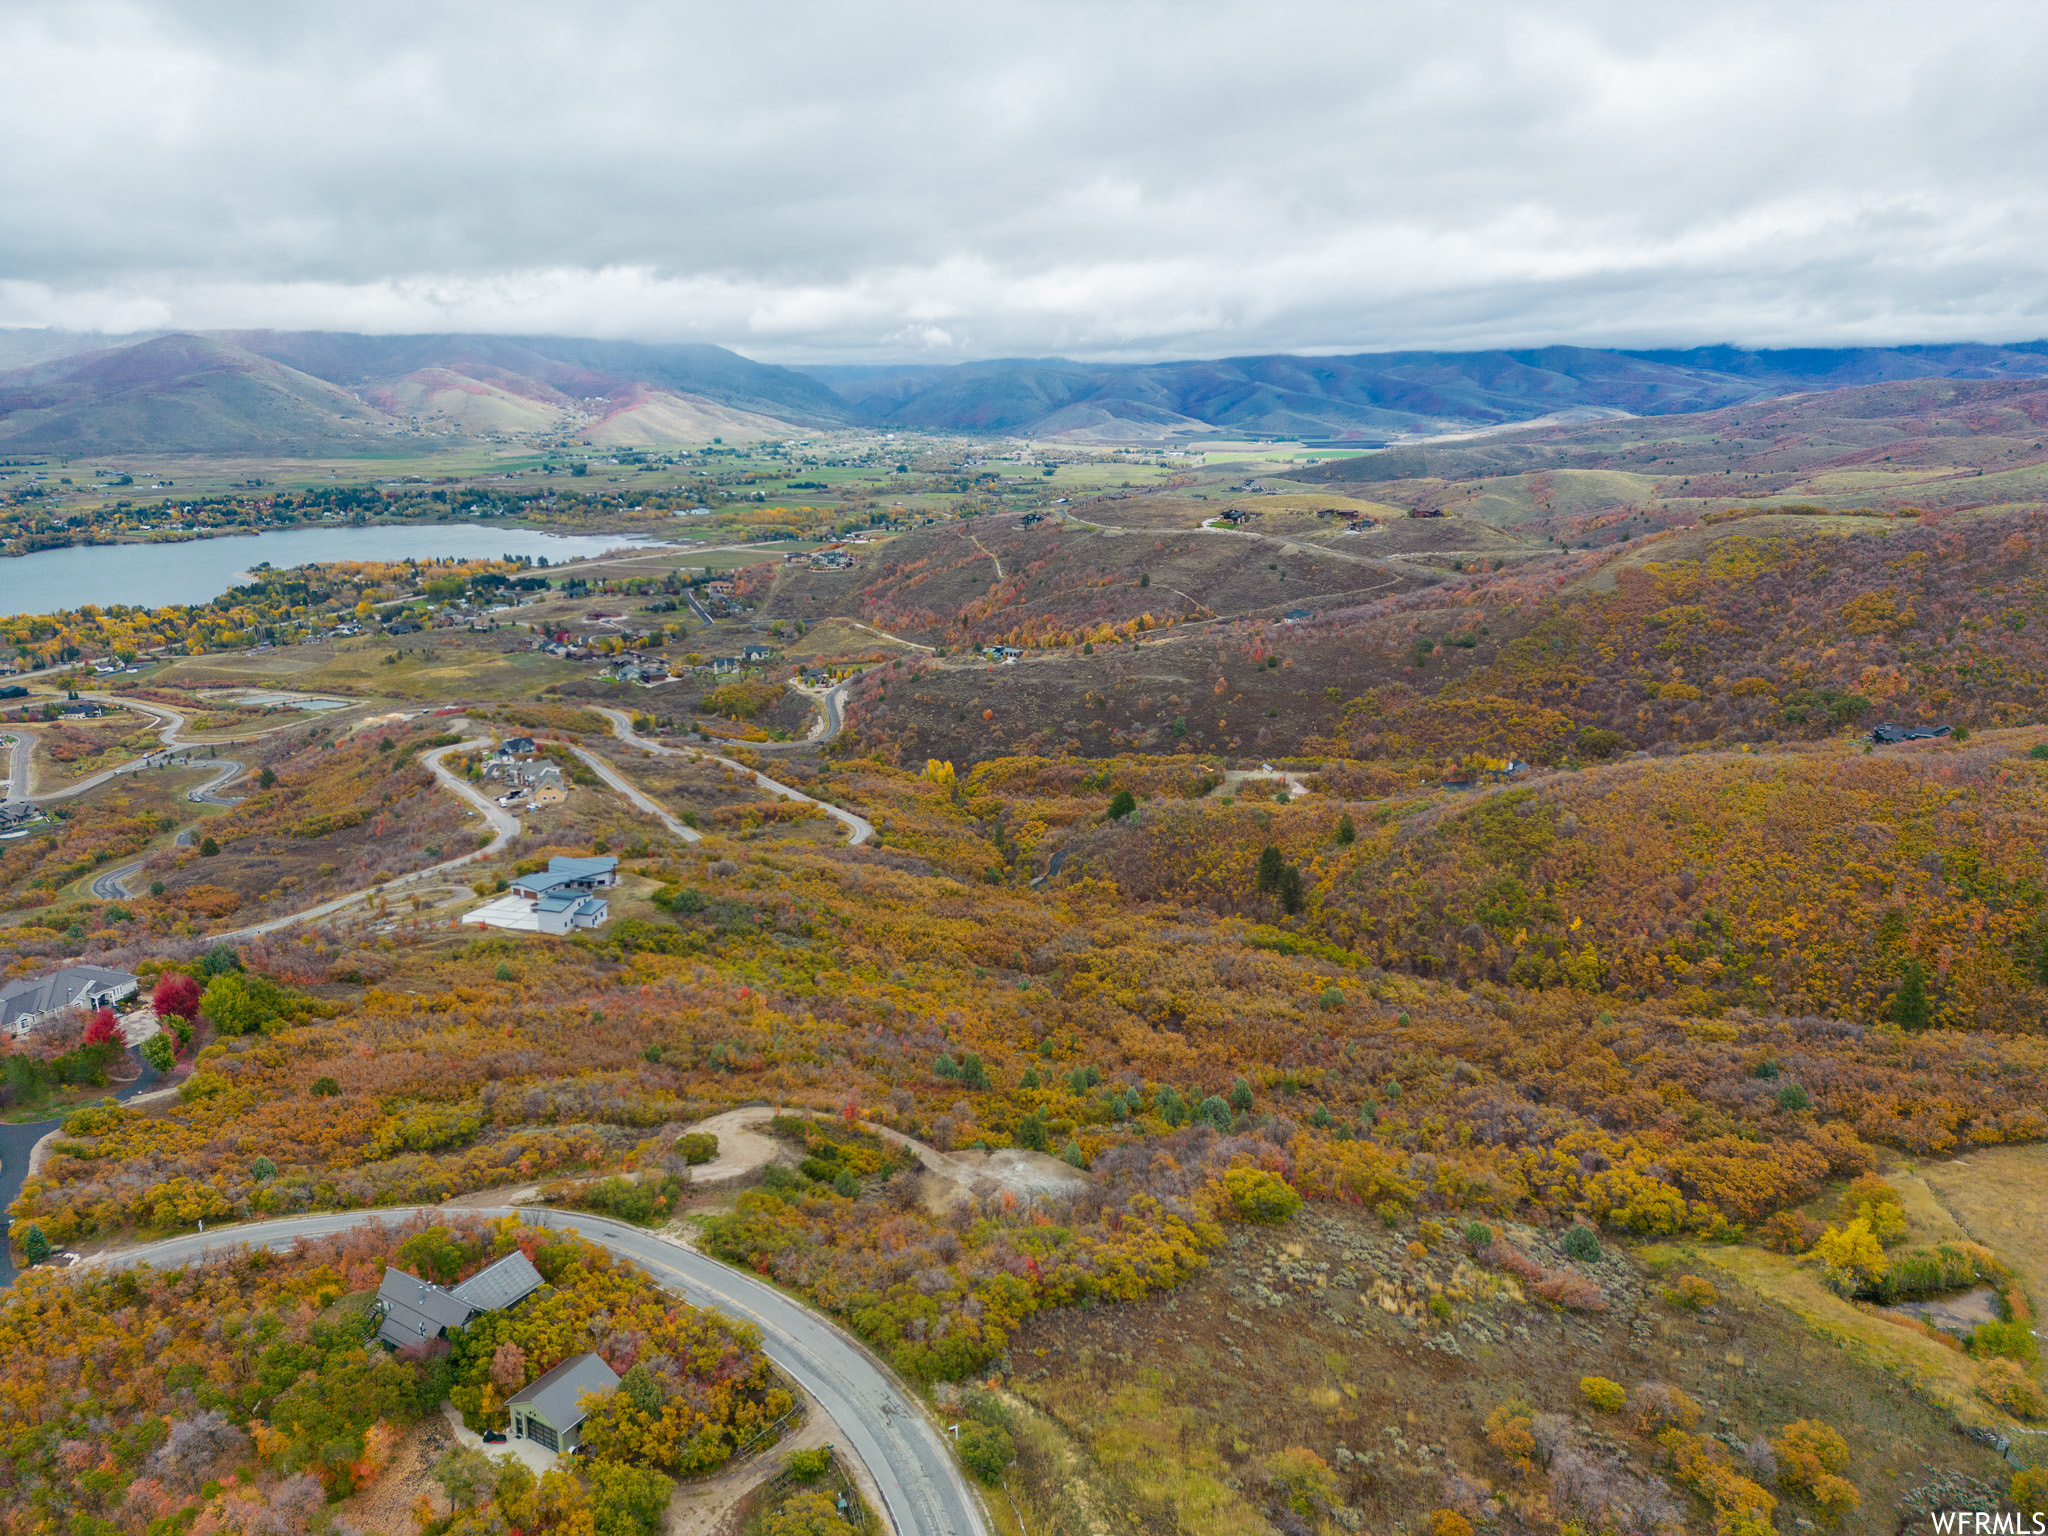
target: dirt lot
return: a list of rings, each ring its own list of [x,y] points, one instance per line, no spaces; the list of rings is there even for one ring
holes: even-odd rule
[[[1850,1440],[1850,1478],[1864,1495],[1854,1529],[1923,1531],[1904,1519],[1910,1507],[1952,1507],[1968,1478],[2002,1487],[2006,1469],[1992,1452],[1961,1438],[1942,1415],[1890,1376],[1860,1366],[1776,1307],[1723,1304],[1695,1314],[1663,1301],[1659,1282],[1613,1248],[1598,1266],[1573,1265],[1528,1231],[1512,1234],[1540,1262],[1596,1279],[1611,1309],[1601,1314],[1566,1313],[1498,1285],[1453,1237],[1418,1260],[1408,1256],[1413,1231],[1389,1231],[1370,1215],[1320,1211],[1279,1230],[1238,1227],[1204,1276],[1144,1304],[1041,1313],[1012,1339],[1010,1388],[1036,1411],[1020,1443],[1017,1488],[1048,1531],[1080,1533],[1129,1526],[1156,1532],[1309,1530],[1280,1503],[1269,1459],[1293,1446],[1311,1450],[1333,1469],[1336,1500],[1373,1532],[1425,1529],[1428,1512],[1454,1501],[1447,1480],[1464,1473],[1500,1499],[1498,1532],[1538,1531],[1543,1474],[1518,1472],[1486,1441],[1486,1417],[1499,1404],[1575,1417],[1582,1453],[1610,1481],[1669,1475],[1628,1415],[1595,1414],[1580,1398],[1579,1378],[1597,1374],[1621,1383],[1665,1382],[1690,1394],[1705,1410],[1701,1431],[1744,1443],[1804,1416],[1831,1422]],[[1780,1528],[1818,1513],[1781,1490]],[[1673,1489],[1690,1525],[1704,1530],[1704,1507]],[[1427,1306],[1439,1294],[1450,1303],[1441,1322]]]

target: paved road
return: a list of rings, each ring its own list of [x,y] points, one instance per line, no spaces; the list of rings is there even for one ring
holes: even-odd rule
[[[637,1265],[686,1300],[756,1325],[770,1359],[814,1396],[835,1419],[881,1489],[885,1512],[900,1536],[988,1536],[981,1506],[933,1425],[901,1387],[861,1347],[824,1318],[764,1283],[657,1234],[587,1214],[481,1209],[464,1213],[493,1218],[516,1214],[543,1225],[569,1228]],[[338,1213],[235,1226],[106,1255],[99,1263],[177,1266],[215,1249],[250,1244],[286,1249],[299,1237],[334,1233],[367,1221],[400,1222],[416,1212],[401,1211]]]
[[[449,871],[496,853],[521,832],[519,820],[444,766],[442,759],[449,753],[489,746],[488,738],[475,738],[422,753],[419,759],[443,785],[478,809],[494,832],[490,842],[474,851],[330,900],[313,907],[263,922],[209,936],[220,941],[245,939],[333,915],[369,897],[440,877]]]
[[[17,1273],[11,1254],[6,1210],[18,1196],[27,1173],[30,1156],[37,1142],[50,1132],[60,1127],[64,1117],[60,1116],[36,1122],[0,1125],[0,1290],[12,1285]],[[114,1090],[115,1099],[125,1102],[158,1086],[159,1074],[140,1059],[139,1051],[131,1048],[128,1055],[141,1074],[132,1082]]]
[[[875,832],[872,823],[854,813],[803,793],[737,761],[695,748],[676,748],[639,736],[626,713],[608,707],[592,705],[611,723],[613,736],[625,743],[657,755],[704,758],[751,777],[760,787],[783,798],[814,805],[850,829],[849,846],[859,846],[873,837]]]
[[[604,781],[641,811],[654,817],[669,831],[687,843],[701,841],[702,834],[685,824],[624,778],[608,763],[580,747],[572,746],[571,751]]]

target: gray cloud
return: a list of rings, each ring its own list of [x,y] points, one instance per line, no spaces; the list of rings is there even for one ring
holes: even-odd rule
[[[2048,11],[2019,6],[1355,4],[993,6],[388,4],[37,5],[0,4],[0,324],[524,331],[719,341],[761,358],[798,361],[1044,354],[1119,357],[1543,344],[1835,343],[2032,337],[2048,332],[2048,210],[2037,165],[2048,101],[2029,76],[2048,39]]]

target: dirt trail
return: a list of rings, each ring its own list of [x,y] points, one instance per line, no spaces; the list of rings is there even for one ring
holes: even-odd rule
[[[1087,1186],[1086,1174],[1047,1154],[1013,1149],[948,1154],[892,1128],[863,1121],[862,1128],[882,1139],[912,1150],[926,1170],[965,1191],[981,1180],[988,1180],[1025,1199],[1040,1194],[1069,1194]],[[773,1160],[783,1144],[750,1128],[781,1114],[812,1117],[818,1112],[797,1107],[751,1106],[723,1113],[687,1128],[691,1132],[710,1132],[719,1136],[719,1158],[691,1170],[693,1186],[727,1181],[755,1171]]]

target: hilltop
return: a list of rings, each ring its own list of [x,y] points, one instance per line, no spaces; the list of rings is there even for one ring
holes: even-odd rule
[[[1302,439],[1368,447],[1408,438],[1542,421],[1572,427],[1607,417],[1681,417],[1800,394],[1911,380],[2016,380],[2048,377],[2048,343],[1841,349],[1632,351],[1564,346],[1512,351],[1271,355],[1132,365],[1019,358],[948,365],[773,367],[720,347],[552,337],[233,331],[108,337],[50,331],[0,331],[0,450],[76,454],[116,452],[364,454],[471,437],[573,433],[602,446],[761,438],[831,428],[1011,435],[1084,444],[1251,437]]]

